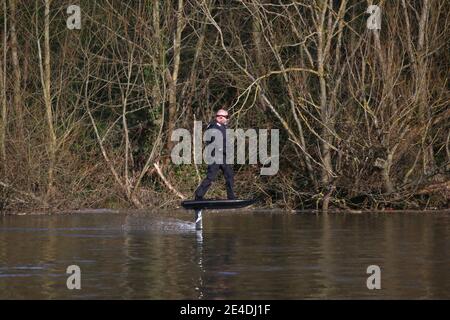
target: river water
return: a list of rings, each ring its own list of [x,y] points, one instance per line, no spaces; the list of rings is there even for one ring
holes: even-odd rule
[[[204,212],[203,231],[195,231],[192,215],[187,213],[161,214],[129,211],[121,213],[91,213],[19,216],[9,215],[0,217],[0,299],[349,299],[400,298],[413,299],[450,299],[450,214],[440,213],[328,214],[330,215],[244,212]],[[66,283],[69,276],[66,272],[69,265],[76,265],[80,268],[81,290],[68,290]],[[372,265],[380,266],[380,289],[369,290],[367,286],[367,268]]]

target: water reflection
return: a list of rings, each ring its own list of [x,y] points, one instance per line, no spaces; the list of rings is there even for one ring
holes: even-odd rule
[[[197,299],[202,299],[204,298],[203,287],[204,286],[203,279],[203,275],[205,271],[203,265],[203,231],[202,229],[200,230],[196,230],[196,259],[198,267],[198,274],[199,272],[198,280],[198,284],[195,288],[195,289],[198,293]]]
[[[205,213],[203,231],[196,231],[192,214],[162,215],[131,212],[127,214],[89,214],[42,216],[5,216],[0,218],[0,298],[70,299],[74,298],[91,299],[119,298],[124,299],[287,299],[319,298],[450,298],[449,216],[445,214],[406,214],[334,215]],[[368,290],[366,286],[366,267],[373,264],[380,265],[382,274],[381,290]],[[66,287],[66,267],[73,264],[80,265],[82,289],[70,291]]]

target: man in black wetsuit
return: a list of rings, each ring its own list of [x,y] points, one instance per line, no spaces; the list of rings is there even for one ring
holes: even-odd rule
[[[216,112],[215,120],[208,125],[207,129],[216,129],[220,131],[222,135],[223,139],[223,160],[222,164],[216,163],[209,164],[207,170],[207,176],[201,183],[198,187],[195,192],[195,200],[203,200],[203,198],[209,188],[211,184],[215,180],[220,169],[223,171],[226,183],[227,198],[231,200],[236,199],[233,190],[233,183],[234,175],[232,165],[226,163],[226,132],[228,120],[228,113],[225,109],[221,109]],[[212,141],[208,142],[211,143]]]

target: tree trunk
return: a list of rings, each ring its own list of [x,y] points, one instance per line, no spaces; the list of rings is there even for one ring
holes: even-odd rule
[[[327,2],[323,0],[322,9],[318,29],[318,58],[317,56],[318,64],[318,69],[320,89],[320,105],[321,119],[323,128],[322,133],[323,141],[321,141],[322,163],[323,163],[322,176],[322,182],[323,186],[328,186],[331,180],[332,166],[330,145],[331,141],[331,136],[330,132],[331,128],[330,114],[331,112],[327,103],[327,93],[324,63],[326,54],[325,49],[325,38],[324,40],[325,32],[325,19],[327,8]]]
[[[0,158],[6,172],[6,138],[7,116],[7,109],[6,86],[6,63],[7,41],[7,11],[6,0],[3,4],[4,18],[3,43],[3,53],[0,57],[0,102],[1,106],[0,115]]]
[[[426,134],[422,148],[423,156],[423,171],[425,175],[427,175],[434,171],[435,166],[433,146],[430,138],[428,129],[431,118],[431,113],[428,104],[428,77],[427,73],[428,67],[428,51],[425,45],[425,37],[427,29],[427,25],[430,8],[430,4],[429,0],[423,0],[422,9],[419,24],[419,29],[417,53],[416,80],[417,101],[419,109],[419,115]]]
[[[16,23],[16,0],[10,0],[9,3],[10,14],[11,20],[10,24],[11,46],[11,53],[13,69],[14,81],[13,89],[14,91],[13,98],[14,106],[16,129],[17,136],[20,144],[24,144],[24,129],[23,108],[21,96],[22,93],[21,88],[21,73],[19,64],[18,51],[18,47]]]
[[[181,46],[181,37],[182,31],[184,27],[183,16],[183,0],[178,0],[177,21],[177,27],[175,36],[174,41],[174,56],[173,69],[172,73],[169,77],[169,101],[168,120],[167,143],[167,151],[169,155],[173,145],[173,143],[170,138],[175,127],[177,104],[177,83],[179,71],[180,62]]]
[[[42,67],[42,53],[38,33],[37,31],[38,45],[39,62],[41,73],[41,81],[43,89],[44,100],[46,111],[46,116],[48,128],[48,139],[47,143],[49,158],[47,189],[46,201],[50,200],[54,191],[54,171],[56,159],[56,135],[54,129],[54,123],[52,106],[51,87],[51,76],[50,53],[50,37],[49,33],[50,19],[50,6],[51,0],[45,0],[44,36],[44,61]],[[36,21],[36,29],[38,25],[38,21]]]

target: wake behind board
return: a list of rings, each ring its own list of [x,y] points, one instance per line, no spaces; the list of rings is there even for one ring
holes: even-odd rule
[[[241,208],[246,207],[256,202],[258,199],[247,199],[225,200],[208,200],[187,200],[182,202],[181,205],[186,209],[200,210],[203,209],[230,209]]]

